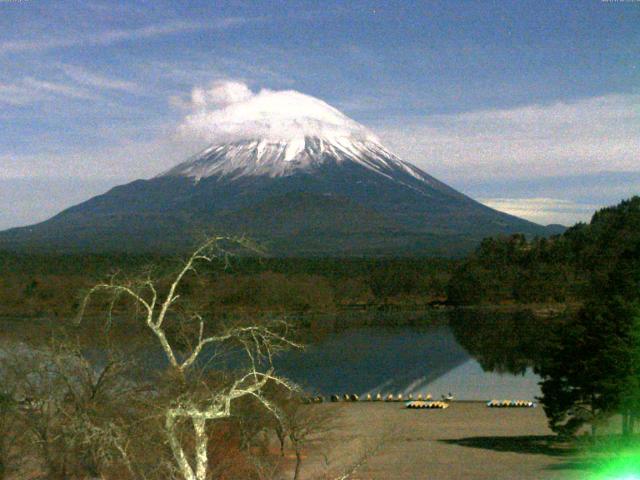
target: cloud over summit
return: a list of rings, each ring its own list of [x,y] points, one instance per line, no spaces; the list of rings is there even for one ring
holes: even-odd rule
[[[284,90],[278,91],[263,89],[255,93],[244,83],[236,81],[216,81],[206,88],[197,87],[192,90],[190,98],[186,105],[190,111],[179,127],[179,132],[187,138],[193,137],[215,143],[260,138],[276,141],[287,141],[306,136],[376,138],[370,131],[325,102],[314,97],[292,90]]]

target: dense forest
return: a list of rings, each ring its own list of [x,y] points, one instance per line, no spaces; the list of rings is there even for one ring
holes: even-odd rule
[[[484,239],[476,251],[465,260],[454,272],[447,290],[449,301],[454,304],[465,305],[514,303],[558,303],[578,301],[586,282],[586,275],[581,262],[581,239],[587,226],[579,223],[561,235],[548,238],[536,238],[528,241],[523,235],[517,235]]]
[[[448,259],[426,258],[409,259],[405,258],[357,259],[307,258],[294,259],[234,256],[202,267],[197,277],[190,279],[184,286],[183,294],[196,298],[209,312],[230,311],[273,313],[333,312],[343,309],[374,307],[378,308],[394,307],[418,308],[445,301],[448,281],[457,261]],[[148,272],[160,278],[174,270],[180,259],[168,256],[120,255],[24,255],[5,252],[0,254],[0,316],[37,316],[62,317],[76,314],[80,293],[100,280],[117,273],[121,277],[134,276]]]
[[[576,227],[566,234],[569,245],[569,259],[587,280],[581,293],[582,307],[558,333],[556,343],[547,349],[547,359],[541,367],[543,403],[551,428],[562,434],[575,434],[584,424],[589,424],[594,433],[599,425],[614,414],[621,414],[623,435],[633,433],[637,420],[640,416],[640,197],[635,197],[616,206],[600,210],[594,215],[590,224]]]
[[[522,235],[488,238],[483,241],[476,251],[455,269],[447,288],[448,299],[453,304],[464,305],[515,303],[580,302],[591,293],[590,289],[607,281],[609,275],[621,258],[634,258],[633,246],[640,224],[636,215],[640,199],[635,197],[616,206],[605,208],[595,213],[590,224],[578,223],[562,234],[547,238],[527,239]]]
[[[623,434],[632,434],[640,414],[640,197],[635,197],[596,212],[589,224],[579,224],[553,238],[528,240],[521,236],[486,239],[474,254],[459,266],[452,275],[448,288],[449,300],[454,303],[473,304],[512,302],[575,302],[577,309],[563,321],[549,323],[542,319],[528,318],[506,324],[492,324],[490,329],[479,329],[482,323],[475,319],[452,323],[452,327],[459,332],[465,347],[476,354],[486,368],[516,371],[532,365],[542,378],[542,403],[553,430],[564,435],[573,435],[589,424],[593,432],[615,414],[621,414]],[[514,348],[500,348],[500,340],[506,345],[513,344]]]
[[[632,213],[639,200],[635,198],[595,213],[590,224],[580,223],[553,237],[528,239],[523,234],[487,238],[466,259],[422,258],[266,258],[237,256],[209,265],[184,288],[192,290],[213,312],[220,309],[250,312],[334,312],[342,309],[376,307],[424,308],[434,304],[469,305],[582,304],[594,284],[593,275],[606,275],[612,261],[621,253],[616,250],[630,241],[635,225]],[[64,316],[72,314],[77,307],[79,293],[99,280],[117,272],[125,276],[153,270],[154,276],[161,276],[173,270],[180,259],[172,256],[115,254],[37,255],[0,252],[0,316]]]

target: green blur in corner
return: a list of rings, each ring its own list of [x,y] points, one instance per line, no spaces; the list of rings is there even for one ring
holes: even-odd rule
[[[615,458],[610,459],[597,463],[592,474],[588,478],[590,480],[640,480],[640,446],[635,446],[632,450],[626,451],[616,455]]]

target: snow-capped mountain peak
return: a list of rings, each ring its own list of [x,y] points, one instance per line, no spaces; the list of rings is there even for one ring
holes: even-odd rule
[[[402,161],[372,137],[362,138],[341,136],[325,137],[304,136],[285,140],[277,140],[265,138],[212,145],[188,160],[165,172],[161,176],[187,176],[197,181],[209,177],[218,177],[229,181],[248,176],[282,177],[302,172],[311,173],[322,165],[328,162],[338,165],[351,162],[393,180],[393,172],[399,170],[419,180],[428,181],[428,177],[418,169]]]
[[[310,173],[320,166],[328,163],[341,164],[352,162],[382,175],[393,178],[393,171],[399,170],[425,182],[428,176],[416,168],[403,162],[383,146],[375,135],[365,127],[322,100],[292,90],[282,91],[262,90],[255,94],[243,84],[224,82],[213,86],[208,90],[199,89],[191,93],[195,111],[188,115],[181,127],[182,131],[210,141],[210,146],[186,161],[165,172],[160,176],[185,176],[197,180],[209,177],[217,177],[229,181],[248,176],[282,177],[301,172]]]
[[[176,99],[176,108],[192,108],[182,125],[183,132],[198,136],[198,143],[211,146],[156,178],[131,182],[72,207],[41,224],[0,232],[0,249],[115,252],[181,252],[191,248],[202,233],[250,236],[265,245],[273,255],[293,256],[434,255],[458,254],[473,249],[482,238],[496,234],[520,232],[536,235],[549,234],[545,228],[488,208],[446,185],[389,152],[369,130],[322,101],[297,92],[263,90],[254,94],[247,85],[237,82],[221,82],[204,89],[193,89],[191,99]]]

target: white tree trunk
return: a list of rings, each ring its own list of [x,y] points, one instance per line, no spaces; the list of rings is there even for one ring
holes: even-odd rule
[[[197,480],[192,468],[188,461],[176,432],[175,428],[175,424],[177,417],[170,412],[168,412],[166,418],[166,426],[167,434],[170,446],[178,467],[182,476],[183,476],[185,480]]]
[[[206,420],[201,417],[193,417],[193,425],[195,430],[196,452],[196,480],[206,480],[208,464],[208,454],[207,450],[208,444],[208,438],[206,432]]]
[[[263,396],[261,390],[270,380],[288,389],[294,388],[287,381],[273,375],[272,368],[265,372],[258,372],[259,359],[266,359],[270,364],[273,347],[300,347],[296,344],[265,327],[253,326],[233,328],[222,334],[205,336],[204,319],[196,313],[192,319],[199,321],[199,331],[192,350],[181,360],[167,337],[164,324],[172,308],[179,297],[176,293],[181,282],[187,273],[193,270],[198,261],[211,262],[216,256],[216,246],[223,237],[215,237],[206,242],[192,254],[175,277],[164,297],[160,299],[153,281],[149,278],[123,284],[116,283],[115,276],[111,278],[111,283],[102,283],[94,286],[85,297],[77,321],[81,320],[91,295],[98,291],[112,292],[116,297],[121,294],[128,296],[145,309],[146,315],[145,322],[158,340],[172,368],[184,378],[186,373],[196,365],[199,356],[207,344],[222,344],[231,340],[241,341],[252,366],[245,375],[237,379],[228,390],[213,392],[207,402],[198,401],[175,404],[165,412],[166,435],[180,475],[186,480],[206,480],[208,469],[208,438],[206,430],[206,421],[230,417],[232,401],[244,396],[252,396],[276,416],[276,410],[269,400]],[[185,453],[184,446],[176,430],[178,419],[191,420],[195,434],[195,470]],[[241,238],[238,243],[245,245]]]

